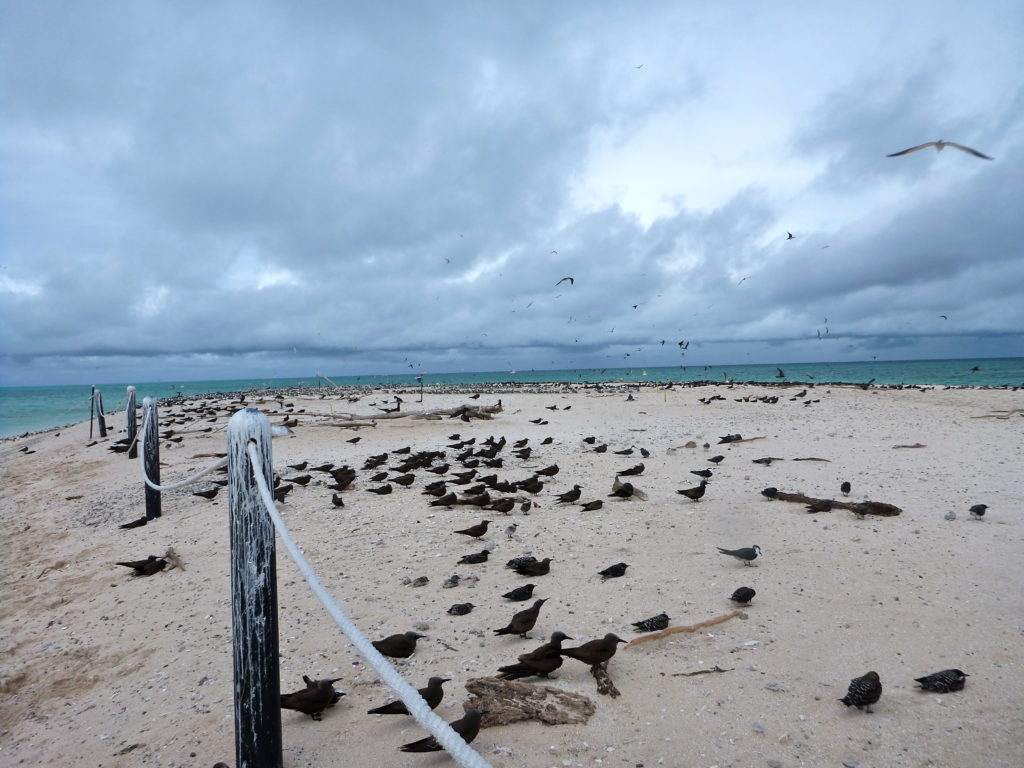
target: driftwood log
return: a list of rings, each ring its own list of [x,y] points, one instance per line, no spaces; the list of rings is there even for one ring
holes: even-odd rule
[[[693,632],[706,627],[721,623],[744,613],[738,609],[723,615],[695,624],[686,626],[672,627],[660,631],[647,634],[637,638],[628,643],[626,648],[653,640],[660,639],[673,634],[684,632]]]
[[[551,687],[489,677],[469,679],[465,686],[471,697],[463,704],[464,709],[478,708],[487,712],[482,721],[482,727],[504,725],[525,720],[538,720],[546,724],[577,724],[586,723],[596,710],[594,702],[585,696]]]
[[[788,493],[777,491],[772,498],[785,501],[803,504],[821,504],[826,503],[831,505],[833,509],[839,509],[854,510],[857,504],[843,501],[810,497],[800,493]],[[895,505],[873,501],[866,501],[865,513],[880,516],[899,516],[903,510]]]
[[[328,422],[320,422],[321,425],[343,427],[363,426],[373,426],[372,422],[388,419],[399,419],[404,418],[437,420],[443,418],[461,418],[464,422],[473,419],[491,419],[493,414],[503,412],[501,401],[493,405],[463,405],[455,408],[437,409],[422,411],[414,411],[371,414],[337,414],[333,416],[336,421]]]
[[[620,692],[615,685],[610,676],[607,670],[607,662],[601,664],[591,665],[591,672],[597,683],[598,692],[602,695],[608,695],[614,698],[619,696]]]

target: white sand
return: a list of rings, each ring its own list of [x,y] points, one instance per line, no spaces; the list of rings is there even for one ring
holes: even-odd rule
[[[420,491],[430,474],[388,496],[369,495],[363,471],[338,510],[322,484],[296,488],[281,508],[292,532],[336,599],[372,640],[428,622],[427,638],[402,668],[415,687],[434,674],[454,678],[437,713],[450,721],[461,714],[465,680],[491,674],[559,629],[584,642],[610,631],[632,639],[632,622],[666,611],[675,625],[695,623],[731,611],[730,593],[743,584],[758,590],[746,618],[624,649],[609,664],[621,698],[599,696],[586,666],[569,659],[550,684],[592,697],[598,711],[586,725],[550,726],[529,722],[483,730],[474,744],[494,766],[815,766],[1016,766],[1024,764],[1024,579],[1021,574],[1024,419],[971,418],[1024,405],[1024,394],[1005,391],[873,391],[818,387],[811,406],[787,399],[798,390],[720,386],[666,391],[647,387],[626,403],[624,392],[501,395],[506,409],[492,421],[383,421],[352,447],[353,431],[303,422],[293,437],[274,440],[274,468],[304,460],[361,466],[367,456],[411,444],[414,450],[443,448],[447,435],[529,437],[535,454],[528,462],[508,457],[498,477],[517,480],[552,462],[562,467],[529,515],[488,513],[496,546],[490,563],[457,567],[458,558],[481,547],[452,531],[482,519],[475,507],[431,508]],[[0,443],[3,476],[0,766],[206,766],[234,759],[226,492],[210,503],[185,489],[164,494],[162,519],[124,532],[116,527],[143,514],[143,491],[137,463],[105,450],[109,440],[87,449],[88,424]],[[283,712],[285,766],[452,764],[444,755],[402,755],[396,747],[423,735],[411,718],[369,716],[365,711],[390,699],[278,548],[282,690],[300,688],[302,675],[339,678],[347,696],[318,723],[296,712]],[[530,640],[492,636],[523,604],[500,599],[502,592],[529,581],[502,567],[507,559],[525,553],[555,557],[551,574],[534,579],[537,597],[549,597]],[[885,501],[903,508],[901,517],[857,519],[846,510],[809,516],[798,504],[766,501],[758,492],[766,486],[836,499],[843,479],[853,482],[852,498]],[[175,481],[211,462],[193,455],[226,450],[223,431],[162,448],[163,482]],[[877,670],[885,690],[871,715],[840,705],[850,678]],[[159,554],[173,545],[188,568],[135,579],[114,562]],[[963,692],[947,695],[918,692],[912,679],[953,666],[971,674]],[[607,500],[613,474],[642,460],[648,469],[636,482],[648,501]],[[700,504],[676,494],[717,452],[726,455]],[[584,486],[583,501],[605,497],[604,509],[589,513],[551,503],[574,483]],[[292,400],[299,409],[369,412],[370,397],[356,403]],[[750,569],[714,550],[756,545],[764,552]],[[472,403],[463,394],[428,395],[422,407],[406,396],[406,410]],[[624,578],[600,581],[596,571],[621,560],[631,564]],[[452,573],[480,575],[476,587],[441,588]],[[765,440],[716,447],[718,436],[736,432]],[[593,455],[580,440],[590,434],[611,445],[608,454]],[[734,402],[735,397],[782,394],[779,404]],[[966,509],[979,501],[991,505],[984,522],[972,521]],[[610,453],[633,445],[651,450],[648,460]],[[451,603],[476,603],[468,616],[447,616]],[[767,468],[751,462],[762,455],[785,458]],[[431,581],[420,589],[401,584],[422,574]],[[726,673],[675,676],[717,665]],[[705,406],[696,401],[713,393],[727,398]],[[517,540],[507,540],[504,528],[518,522]]]

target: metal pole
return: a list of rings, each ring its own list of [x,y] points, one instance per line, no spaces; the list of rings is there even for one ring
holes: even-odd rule
[[[256,484],[254,470],[246,451],[249,443],[255,443],[262,460],[263,475],[268,487],[272,487],[271,425],[266,416],[252,407],[235,412],[228,424],[228,457],[234,676],[236,768],[281,768],[283,764],[281,725],[275,542],[274,528]]]
[[[136,459],[138,455],[138,448],[136,440],[137,428],[136,399],[136,388],[128,385],[127,390],[126,421],[127,438],[129,441],[128,459]]]
[[[103,410],[102,392],[98,389],[95,389],[94,395],[96,407],[98,429],[100,438],[107,436],[107,432]]]
[[[145,471],[151,482],[160,485],[159,445],[157,401],[150,397],[145,397],[143,401],[143,418],[145,437],[143,448],[143,456]],[[161,516],[161,492],[150,488],[148,483],[145,487],[146,517],[147,521]]]

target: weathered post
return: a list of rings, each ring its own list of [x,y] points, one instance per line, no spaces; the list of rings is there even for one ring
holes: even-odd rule
[[[278,654],[278,628],[276,582],[275,530],[255,480],[255,470],[247,453],[248,444],[255,444],[262,461],[261,472],[268,488],[272,487],[271,425],[266,416],[252,407],[235,412],[228,424],[228,455],[234,679],[236,768],[279,768],[283,765]]]
[[[97,422],[99,434],[100,437],[107,437],[107,432],[103,408],[102,394],[99,389],[94,389],[94,395],[97,418]]]
[[[159,446],[159,430],[157,406],[157,401],[150,397],[145,397],[143,401],[143,430],[144,434],[143,457],[145,471],[152,484],[160,485]],[[147,485],[145,487],[146,517],[147,521],[161,516],[161,493]]]
[[[127,386],[127,401],[125,417],[126,419],[126,436],[129,441],[128,459],[136,459],[138,455],[138,449],[136,440],[137,428],[136,399],[136,388],[133,386]]]
[[[91,440],[93,437],[93,431],[95,407],[95,397],[96,389],[94,385],[91,389],[90,404],[90,428],[89,439]]]

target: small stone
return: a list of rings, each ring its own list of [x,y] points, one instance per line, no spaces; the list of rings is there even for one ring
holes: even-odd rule
[[[783,764],[781,761],[772,759],[767,761],[768,768],[782,768]]]
[[[430,624],[425,621],[414,622],[414,629],[421,631],[425,631],[430,628]]]
[[[752,728],[755,733],[764,733],[765,728],[764,724],[758,721],[754,721],[752,724]]]
[[[954,511],[950,511],[945,514],[944,518],[948,521],[952,521],[956,519],[956,514]]]
[[[859,768],[859,762],[852,760],[843,760],[841,765],[845,768]]]
[[[777,692],[783,690],[781,684],[777,682],[768,682],[764,687],[768,690]]]
[[[411,587],[420,587],[424,586],[429,582],[429,578],[426,576],[421,576],[411,581]]]

